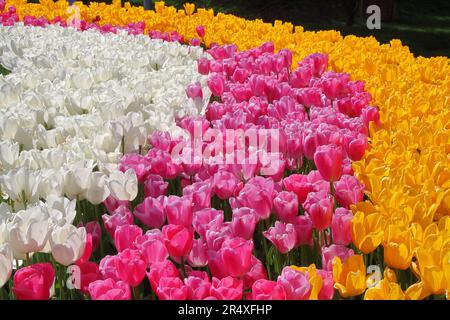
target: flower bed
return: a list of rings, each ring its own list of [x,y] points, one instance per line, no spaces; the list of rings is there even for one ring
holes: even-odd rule
[[[83,29],[91,28],[114,32],[120,24],[130,33],[144,31],[153,37],[205,45],[214,61],[200,59],[198,71],[208,76],[208,86],[215,97],[209,105],[205,116],[184,118],[177,123],[192,134],[196,123],[200,122],[200,132],[222,133],[227,129],[276,129],[282,132],[277,153],[282,160],[268,176],[255,177],[270,162],[264,152],[258,152],[258,162],[242,166],[218,165],[214,156],[201,165],[183,162],[195,148],[188,141],[181,145],[185,156],[174,162],[169,153],[183,141],[165,133],[154,134],[150,139],[152,147],[148,153],[129,154],[121,160],[121,171],[113,180],[123,187],[134,170],[139,182],[136,199],[121,188],[110,188],[113,195],[104,204],[110,213],[102,217],[114,244],[104,242],[109,238],[104,234],[91,261],[101,261],[98,268],[94,262],[79,261],[80,269],[92,279],[100,278],[91,288],[85,283],[82,291],[94,298],[130,298],[133,286],[135,299],[154,293],[160,298],[205,298],[300,299],[333,298],[335,287],[341,298],[363,294],[366,299],[415,299],[446,294],[450,278],[448,273],[450,192],[448,182],[448,62],[446,58],[415,58],[397,41],[381,46],[372,38],[342,37],[334,31],[312,33],[282,22],[272,25],[211,12],[188,5],[181,12],[158,3],[155,11],[145,12],[141,9],[97,4],[86,7],[80,4]],[[55,22],[68,19],[67,4],[63,2],[28,5],[18,1],[7,1],[16,5],[18,16],[8,12],[7,25],[28,15],[43,16]],[[187,90],[191,106],[200,104],[208,90],[192,81]],[[76,209],[92,214],[83,219],[84,224],[98,215],[98,209],[80,198]],[[383,280],[365,275],[368,265],[380,266]],[[353,79],[364,79],[368,93],[361,82],[352,82],[346,74],[326,72],[330,68],[336,72],[348,71]],[[80,231],[66,226],[72,237],[84,238]],[[137,286],[145,276],[146,266],[151,289],[145,285]],[[106,294],[114,287],[124,294],[116,297]],[[238,53],[234,51],[256,47],[269,40],[274,43]],[[249,160],[252,150],[244,145],[244,152]],[[313,52],[328,53],[308,56],[297,65],[297,61]],[[380,106],[381,120],[376,108],[370,107],[368,102]],[[215,43],[236,43],[232,46],[218,47]],[[140,222],[132,225],[133,214]],[[367,198],[362,200],[363,184]],[[370,147],[365,153],[368,134]],[[52,273],[44,268],[35,272]],[[93,240],[98,234],[87,232]],[[206,266],[210,274],[199,271]],[[134,200],[127,204],[116,200]]]

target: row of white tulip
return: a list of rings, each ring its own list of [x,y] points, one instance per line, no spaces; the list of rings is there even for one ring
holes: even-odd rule
[[[17,24],[12,27],[0,27],[0,64],[13,72],[0,78],[0,275],[0,288],[7,277],[12,258],[24,259],[35,252],[51,252],[57,262],[67,266],[77,260],[83,253],[86,234],[84,229],[73,227],[76,199],[85,199],[96,206],[110,195],[119,200],[133,200],[138,192],[136,175],[133,171],[119,172],[117,164],[124,152],[134,152],[145,146],[148,135],[155,130],[162,130],[181,135],[181,129],[175,125],[175,118],[202,113],[210,96],[206,83],[206,76],[198,75],[196,59],[207,56],[200,47],[192,47],[150,39],[147,35],[131,36],[124,31],[103,34],[94,30],[83,32],[54,25],[43,28]],[[184,92],[187,85],[198,82],[203,86],[204,101],[190,101]]]

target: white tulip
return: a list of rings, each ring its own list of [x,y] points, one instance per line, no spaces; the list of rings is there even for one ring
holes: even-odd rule
[[[35,202],[38,198],[37,190],[39,185],[39,176],[38,172],[27,169],[22,167],[22,168],[9,171],[8,173],[0,177],[0,186],[3,191],[15,202],[24,206],[29,203]]]
[[[76,216],[76,200],[70,200],[64,197],[60,197],[52,195],[47,197],[45,205],[49,217],[49,221],[51,225],[62,226],[68,224],[72,224]]]
[[[2,288],[7,281],[8,281],[11,276],[13,268],[13,256],[8,244],[0,244],[0,288]]]
[[[14,168],[14,166],[19,156],[19,144],[15,142],[7,141],[0,141],[0,171],[1,169],[8,170]]]
[[[14,257],[17,259],[25,259],[27,254],[41,251],[45,246],[48,240],[49,228],[49,224],[46,211],[40,206],[34,206],[26,210],[22,210],[16,213],[12,221],[7,224],[7,235],[9,244],[13,252]]]
[[[113,172],[110,176],[108,180],[108,186],[112,196],[118,200],[127,201],[131,201],[137,196],[138,190],[138,186],[136,173],[133,169],[129,169],[124,173],[119,171]]]
[[[103,202],[110,194],[110,192],[106,184],[106,177],[103,173],[99,172],[92,172],[89,178],[89,184],[84,196],[91,204],[97,205]]]
[[[68,266],[74,263],[83,256],[84,251],[86,242],[86,231],[84,227],[78,228],[72,225],[66,225],[62,227],[55,227],[52,232],[49,240],[51,248],[52,255],[55,260],[59,263],[65,266]]]

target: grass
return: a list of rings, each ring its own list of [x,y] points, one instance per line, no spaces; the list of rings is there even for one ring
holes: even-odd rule
[[[332,29],[340,31],[344,35],[373,36],[381,43],[387,43],[392,39],[400,39],[416,55],[429,56],[450,56],[450,1],[446,0],[395,0],[394,22],[381,22],[381,30],[369,30],[362,17],[356,17],[355,22],[352,26],[345,25],[347,18],[342,1],[314,0],[298,0],[294,1],[284,0],[196,0],[190,0],[198,7],[212,8],[217,12],[229,13],[250,19],[260,18],[267,22],[272,22],[276,19],[291,22],[295,25],[301,25],[307,30],[314,31]],[[165,0],[166,4],[182,8],[183,0]],[[143,0],[130,0],[133,4],[138,5],[142,4]]]

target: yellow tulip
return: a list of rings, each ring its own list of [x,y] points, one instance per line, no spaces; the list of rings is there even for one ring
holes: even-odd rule
[[[411,232],[409,230],[405,230],[395,225],[389,225],[385,233],[385,238],[383,242],[384,252],[384,259],[386,264],[391,267],[397,269],[406,270],[410,266],[413,255],[414,245]]]
[[[364,296],[364,300],[405,300],[405,294],[397,283],[392,282],[385,278],[377,283],[375,286],[367,289]]]
[[[358,211],[354,216],[352,220],[351,229],[351,235],[352,241],[356,247],[364,253],[367,254],[375,250],[380,244],[383,238],[382,221],[382,217],[379,213],[374,213],[366,215],[362,212]]]
[[[335,282],[335,287],[339,292],[342,297],[347,297],[356,296],[361,294],[365,291],[366,287],[366,271],[362,255],[354,255],[349,257],[342,263],[341,259],[337,256],[334,258],[332,263],[333,267],[333,278]]]

